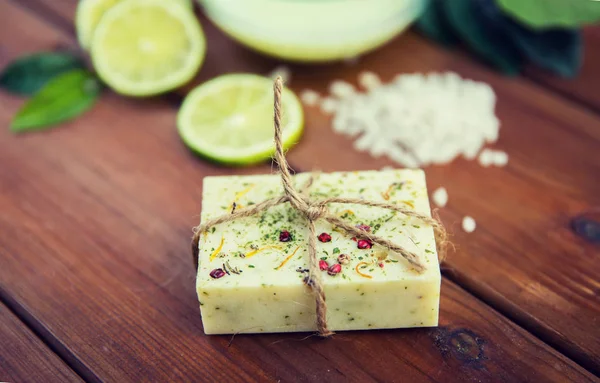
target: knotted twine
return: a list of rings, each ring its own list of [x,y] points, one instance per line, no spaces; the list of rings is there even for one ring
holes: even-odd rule
[[[292,207],[302,213],[306,219],[309,230],[308,252],[309,256],[309,274],[304,278],[304,283],[311,289],[316,301],[316,314],[318,334],[323,337],[327,337],[333,334],[328,328],[326,319],[327,305],[317,257],[315,220],[322,219],[356,237],[364,238],[402,256],[418,272],[422,272],[426,269],[416,254],[384,238],[380,237],[349,224],[331,213],[328,208],[330,203],[355,204],[388,209],[420,220],[432,226],[435,232],[439,256],[441,260],[445,251],[446,233],[442,225],[438,220],[398,206],[393,204],[383,203],[354,198],[344,198],[336,197],[317,200],[310,200],[308,192],[316,177],[312,175],[299,191],[294,187],[282,143],[281,119],[282,111],[281,99],[282,87],[282,79],[278,76],[274,83],[274,141],[276,150],[275,157],[281,177],[284,192],[282,196],[272,198],[247,208],[239,209],[207,221],[194,228],[194,234],[192,244],[192,249],[195,267],[198,268],[199,241],[200,235],[212,227],[241,218],[254,216],[275,206],[289,202]]]

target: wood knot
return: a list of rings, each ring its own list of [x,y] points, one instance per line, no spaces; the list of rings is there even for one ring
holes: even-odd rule
[[[595,243],[600,243],[600,210],[593,209],[592,211],[584,213],[578,216],[574,217],[571,221],[571,226],[574,232],[581,237],[590,242]]]
[[[439,349],[443,356],[452,356],[462,362],[477,367],[485,360],[484,347],[485,342],[481,337],[472,331],[467,329],[458,329],[451,331],[443,327],[441,327],[433,331],[433,336],[436,347]]]

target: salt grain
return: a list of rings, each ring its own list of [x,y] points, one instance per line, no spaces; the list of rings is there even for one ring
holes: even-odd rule
[[[305,105],[310,106],[315,106],[318,104],[320,97],[318,93],[312,90],[303,90],[300,95],[301,100]]]
[[[494,154],[493,158],[493,162],[495,166],[501,167],[506,166],[508,163],[508,155],[506,152],[500,151],[496,151]]]
[[[475,220],[471,217],[469,216],[465,216],[463,219],[462,223],[462,227],[464,231],[468,233],[472,233],[475,229],[476,228],[476,224]]]
[[[448,201],[448,195],[446,190],[444,187],[440,187],[433,192],[432,197],[434,204],[439,207],[445,207]]]
[[[338,104],[336,100],[332,98],[328,97],[324,98],[323,98],[320,105],[321,109],[324,113],[330,114],[336,111]]]
[[[330,93],[334,96],[341,99],[349,97],[355,94],[355,88],[351,84],[340,80],[338,80],[333,82],[330,86]]]
[[[494,152],[489,149],[485,149],[483,150],[482,150],[478,158],[480,165],[484,167],[488,167],[494,163]]]
[[[381,81],[379,77],[375,73],[368,71],[363,71],[365,72],[361,72],[358,76],[358,82],[361,86],[367,90],[371,90],[381,86]]]

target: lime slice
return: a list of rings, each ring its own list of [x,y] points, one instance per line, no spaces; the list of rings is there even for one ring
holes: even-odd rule
[[[98,23],[106,11],[114,5],[123,0],[80,0],[77,7],[75,18],[75,24],[77,32],[77,36],[81,46],[88,51],[91,45],[92,37]],[[191,9],[192,7],[192,0],[165,0],[168,2],[170,1],[181,4]]]
[[[177,124],[180,136],[187,146],[199,154],[220,163],[235,165],[249,165],[268,160],[274,152],[273,135],[273,83],[271,79],[251,74],[230,74],[215,78],[195,88],[185,99],[179,111]],[[286,149],[294,145],[299,139],[303,130],[303,113],[301,103],[291,90],[284,88],[282,95],[283,114],[282,119],[283,143]]]
[[[187,82],[195,75],[202,63],[205,53],[205,38],[198,21],[190,10],[180,6],[174,6],[173,1],[159,0],[126,0],[116,4],[104,14],[95,31],[92,42],[91,55],[94,66],[101,79],[117,92],[127,95],[140,96],[149,96],[171,90]]]

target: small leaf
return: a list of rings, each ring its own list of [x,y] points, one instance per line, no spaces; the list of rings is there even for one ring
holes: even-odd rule
[[[51,80],[30,100],[25,104],[12,121],[10,129],[14,132],[20,132],[30,130],[38,130],[76,117],[91,107],[100,93],[101,86],[97,79],[88,71],[81,69],[75,69]]]
[[[583,44],[581,32],[577,30],[563,29],[534,30],[526,28],[502,13],[493,0],[477,0],[475,4],[481,18],[486,24],[495,26],[503,31],[508,36],[519,51],[534,64],[566,77],[572,77],[577,73],[581,65],[583,52]]]
[[[445,16],[454,30],[464,43],[468,45],[473,51],[484,58],[507,75],[516,75],[520,70],[522,62],[521,54],[519,53],[511,42],[503,33],[492,26],[484,23],[478,16],[474,5],[471,0],[447,0],[442,3]]]
[[[54,52],[45,52],[26,56],[17,59],[7,66],[4,71],[0,74],[0,87],[10,92],[25,95],[32,95],[40,89],[52,78],[73,69],[84,67],[84,63],[78,58],[68,53]]]
[[[448,0],[431,0],[422,15],[417,21],[415,25],[420,32],[429,38],[441,44],[449,46],[456,45],[459,41],[445,17],[442,8],[442,2]]]
[[[578,27],[600,21],[600,2],[593,0],[496,0],[501,9],[520,22],[537,29],[557,27],[569,28]]]

